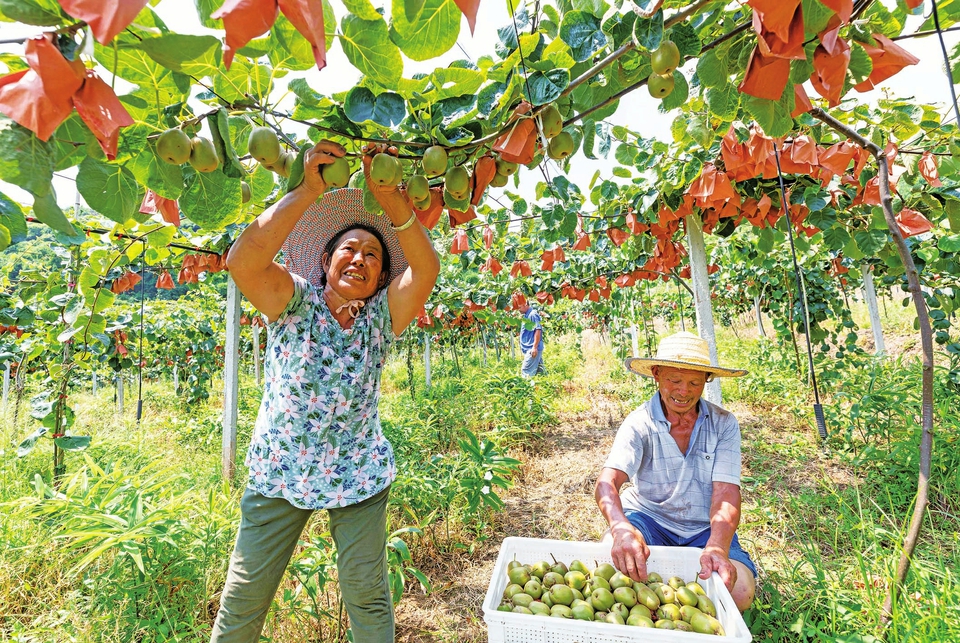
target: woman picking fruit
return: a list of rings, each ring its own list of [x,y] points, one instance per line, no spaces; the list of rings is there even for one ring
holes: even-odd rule
[[[388,643],[394,641],[394,620],[385,553],[387,492],[395,474],[392,449],[382,432],[377,408],[382,370],[390,346],[419,312],[434,286],[440,265],[428,236],[397,186],[379,186],[369,179],[369,156],[363,157],[368,186],[387,216],[373,216],[364,209],[359,188],[330,191],[321,170],[344,156],[345,150],[335,143],[323,140],[305,154],[303,182],[250,224],[231,248],[226,264],[240,291],[272,324],[265,366],[266,384],[247,458],[250,478],[241,503],[242,519],[211,640],[216,643],[258,642],[267,613],[301,533],[315,509],[326,509],[338,556],[339,583],[355,641]],[[283,247],[285,265],[273,260]]]
[[[708,578],[717,571],[742,612],[754,601],[756,569],[748,554],[741,547],[736,535],[741,509],[740,478],[740,430],[736,418],[726,410],[701,398],[706,382],[715,377],[738,377],[747,371],[711,365],[707,342],[690,333],[682,332],[662,339],[655,358],[629,358],[624,363],[630,371],[656,379],[659,389],[646,404],[629,415],[619,429],[611,451],[597,481],[594,497],[609,525],[608,538],[612,539],[612,557],[616,568],[636,581],[646,581],[649,545],[702,547],[700,578]],[[634,484],[621,497],[619,490],[628,479]]]

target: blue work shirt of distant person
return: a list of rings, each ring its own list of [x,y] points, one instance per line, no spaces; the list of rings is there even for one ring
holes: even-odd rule
[[[536,343],[538,353],[542,353],[544,345],[543,338],[543,329],[539,312],[536,308],[530,305],[523,315],[524,319],[533,323],[530,327],[525,323],[521,330],[519,339],[522,354],[526,354],[530,352]]]

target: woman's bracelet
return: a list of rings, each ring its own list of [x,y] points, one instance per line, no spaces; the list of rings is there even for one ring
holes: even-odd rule
[[[406,222],[399,226],[395,226],[391,225],[391,228],[396,232],[401,232],[411,227],[417,219],[416,213],[411,211],[411,216]]]

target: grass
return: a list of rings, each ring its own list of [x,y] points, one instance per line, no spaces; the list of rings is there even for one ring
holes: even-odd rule
[[[913,359],[862,362],[857,368],[844,368],[823,388],[831,439],[820,445],[813,425],[810,387],[797,377],[792,346],[756,341],[749,322],[720,332],[721,361],[748,367],[751,375],[723,384],[724,402],[740,419],[744,442],[742,542],[754,553],[762,573],[757,603],[745,616],[757,641],[861,641],[932,642],[960,640],[960,448],[960,423],[955,416],[957,395],[942,371],[937,376],[937,443],[927,519],[904,593],[889,627],[882,626],[880,610],[897,563],[904,526],[912,508],[917,481],[919,369]],[[229,486],[220,478],[220,391],[193,408],[171,393],[169,381],[146,383],[143,422],[136,423],[134,402],[118,417],[109,386],[94,396],[78,388],[71,396],[79,420],[74,432],[94,437],[88,452],[67,454],[68,479],[57,494],[49,488],[50,444],[46,439],[26,458],[15,459],[10,441],[25,434],[30,421],[24,406],[15,431],[7,409],[0,482],[0,640],[50,642],[193,641],[207,638],[236,530],[241,479]],[[550,338],[545,355],[548,374],[532,382],[517,376],[518,360],[473,346],[435,346],[431,389],[426,389],[421,353],[399,345],[385,372],[381,407],[385,430],[395,447],[401,470],[391,498],[391,529],[412,528],[403,537],[412,555],[391,567],[407,587],[397,613],[405,641],[481,641],[485,637],[478,607],[501,536],[511,535],[595,540],[603,527],[592,501],[592,483],[619,422],[653,392],[649,383],[625,373],[606,338],[588,333],[582,337]],[[343,637],[329,535],[322,512],[310,523],[272,610],[265,633],[270,641],[335,641]],[[244,453],[259,401],[253,381],[243,375],[238,453]],[[483,495],[475,483],[496,466],[503,468],[504,484]],[[412,569],[428,573],[434,594],[426,598]],[[486,455],[465,449],[470,434],[491,448]],[[907,315],[894,328],[909,327]]]

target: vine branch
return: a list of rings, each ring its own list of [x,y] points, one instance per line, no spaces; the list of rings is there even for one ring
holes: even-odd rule
[[[903,263],[908,287],[916,309],[922,345],[922,405],[920,457],[917,492],[913,513],[904,537],[903,546],[894,581],[890,587],[882,609],[883,624],[889,624],[893,609],[910,568],[911,560],[918,541],[928,500],[933,440],[933,348],[932,331],[916,265],[897,224],[892,204],[888,164],[882,149],[820,108],[813,108],[811,115],[870,151],[877,161],[879,169],[879,190],[885,221]]]

